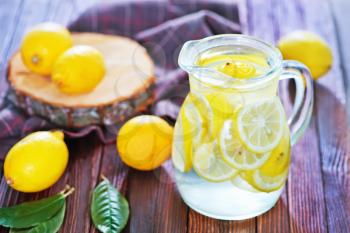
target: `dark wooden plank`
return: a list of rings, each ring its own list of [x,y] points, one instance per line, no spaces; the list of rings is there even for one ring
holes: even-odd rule
[[[142,171],[131,170],[129,175],[127,195],[130,203],[131,211],[131,217],[129,221],[129,228],[125,231],[134,233],[145,232],[156,232],[160,233],[167,232],[173,232],[175,233],[186,232],[187,214],[187,206],[182,201],[175,189],[175,185],[171,176],[172,173],[170,160],[159,168],[150,172],[140,172]]]
[[[69,162],[69,168],[65,175],[65,179],[61,179],[61,182],[67,183],[76,188],[75,193],[68,199],[67,206],[67,211],[64,225],[61,229],[61,232],[74,232],[89,233],[91,224],[90,217],[90,207],[91,195],[99,176],[100,166],[100,162],[101,160],[103,147],[96,135],[88,135],[90,136],[78,140],[70,146],[71,158]]]
[[[310,128],[305,134],[298,144],[298,145],[293,148],[292,156],[292,163],[288,185],[288,190],[290,217],[289,221],[290,223],[291,232],[296,233],[313,232],[327,232],[326,223],[326,215],[324,201],[322,178],[321,173],[319,151],[317,147],[318,143],[315,123],[314,118],[310,124]]]
[[[324,37],[330,45],[333,51],[334,64],[331,71],[316,84],[317,113],[317,123],[319,135],[320,147],[324,187],[327,212],[327,220],[329,232],[350,232],[350,196],[349,192],[350,188],[350,178],[349,167],[350,163],[349,142],[350,129],[347,121],[346,110],[346,97],[344,84],[345,74],[341,68],[348,65],[348,60],[341,60],[340,52],[347,48],[339,47],[336,28],[334,23],[330,5],[331,1],[318,1],[314,0],[308,1],[303,0],[301,3],[305,9],[305,18],[306,26],[313,29]]]
[[[255,218],[250,219],[246,220],[236,221],[226,221],[218,220],[204,216],[195,212],[192,209],[189,213],[188,232],[195,233],[200,233],[204,232],[209,233],[215,233],[219,232],[232,233],[238,232],[239,233],[251,233],[256,232],[255,222],[256,223]]]
[[[285,191],[284,191],[281,196],[281,197],[273,208],[269,211],[261,216],[260,215],[257,219],[257,232],[261,232],[266,233],[264,232],[275,233],[282,233],[280,232],[286,233],[290,232],[289,223],[288,202],[287,196],[287,192]]]

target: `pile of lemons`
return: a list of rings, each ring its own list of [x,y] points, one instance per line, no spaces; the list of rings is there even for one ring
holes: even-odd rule
[[[51,76],[51,80],[55,83],[61,92],[68,94],[77,94],[86,93],[92,91],[104,77],[105,71],[105,65],[103,56],[98,50],[90,46],[84,45],[78,45],[74,46],[72,37],[69,31],[63,26],[56,23],[47,22],[38,25],[31,29],[25,36],[22,42],[20,50],[23,62],[29,70],[40,75]]]

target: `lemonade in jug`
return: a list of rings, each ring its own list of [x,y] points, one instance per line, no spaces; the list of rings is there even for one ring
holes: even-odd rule
[[[254,217],[267,211],[275,205],[282,191],[287,178],[291,159],[290,148],[302,134],[309,123],[313,102],[312,80],[308,69],[301,63],[294,61],[283,61],[280,52],[275,48],[255,38],[248,36],[227,34],[210,37],[200,40],[187,42],[180,51],[179,66],[189,73],[190,91],[181,108],[175,125],[172,154],[172,159],[175,170],[175,179],[177,187],[185,203],[197,212],[213,218],[228,220],[238,220]],[[294,79],[297,91],[293,110],[288,120],[278,94],[278,84],[281,79]]]

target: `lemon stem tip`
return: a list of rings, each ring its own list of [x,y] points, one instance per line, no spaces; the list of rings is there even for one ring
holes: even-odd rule
[[[64,138],[64,133],[63,132],[59,130],[54,130],[56,131],[52,131],[52,134],[57,138],[61,140],[65,139]]]
[[[59,193],[62,195],[65,197],[66,197],[72,194],[75,190],[75,188],[68,185],[64,186],[66,187]]]
[[[107,177],[102,174],[100,175],[102,176],[100,176],[102,180],[108,180]]]

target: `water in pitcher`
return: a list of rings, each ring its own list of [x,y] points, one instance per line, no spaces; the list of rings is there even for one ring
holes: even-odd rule
[[[184,201],[193,209],[200,213],[214,218],[232,220],[245,219],[259,215],[272,207],[280,196],[288,174],[290,159],[290,135],[283,107],[277,95],[277,87],[280,73],[276,73],[266,82],[260,85],[252,84],[246,88],[234,88],[240,85],[267,75],[270,69],[270,65],[267,56],[257,50],[242,47],[233,51],[227,46],[222,46],[202,52],[198,56],[195,64],[197,68],[205,68],[194,74],[190,74],[190,85],[191,89],[182,106],[175,126],[172,159],[175,168],[175,178],[178,189]],[[214,70],[220,73],[224,78],[212,78],[210,73]]]

